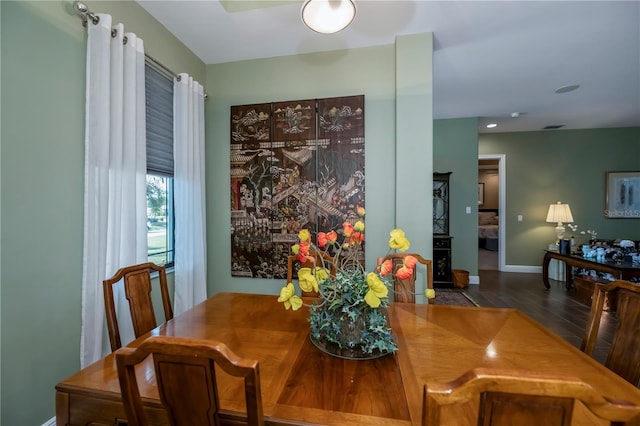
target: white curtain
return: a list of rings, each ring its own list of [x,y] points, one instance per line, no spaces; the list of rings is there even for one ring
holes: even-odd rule
[[[175,244],[175,284],[174,313],[179,314],[206,299],[206,250],[205,219],[204,124],[204,94],[203,87],[183,72],[174,81],[174,166]]]
[[[147,261],[146,218],[146,172],[144,50],[143,41],[131,33],[124,34],[123,24],[111,25],[111,15],[99,14],[99,24],[88,23],[86,92],[84,232],[82,295],[81,364],[83,368],[111,351],[106,330],[102,281],[111,276],[121,267]],[[128,307],[120,288],[115,295],[122,342],[132,340],[133,334]]]

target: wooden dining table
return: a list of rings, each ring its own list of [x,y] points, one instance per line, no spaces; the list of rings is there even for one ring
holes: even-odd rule
[[[568,376],[583,380],[604,395],[640,404],[640,390],[624,380],[552,332],[516,309],[430,305],[392,302],[386,311],[397,341],[398,351],[394,354],[368,360],[348,360],[329,355],[316,348],[309,339],[308,310],[286,311],[276,296],[234,293],[220,293],[151,331],[150,335],[184,336],[222,341],[239,356],[259,360],[265,424],[322,425],[415,425],[421,422],[423,386],[427,382],[448,382],[476,367]],[[56,425],[111,425],[126,424],[114,356],[110,354],[62,381],[56,387]],[[169,424],[159,401],[151,362],[147,360],[138,367],[137,375],[147,414],[153,424]],[[232,421],[245,411],[242,380],[228,376],[220,371],[217,375],[221,405],[224,409],[223,418]],[[454,406],[442,416],[454,425],[471,424],[478,406],[470,403],[466,406]],[[604,424],[593,417],[578,403],[574,412],[579,425]],[[142,336],[128,346],[135,346],[148,336]]]

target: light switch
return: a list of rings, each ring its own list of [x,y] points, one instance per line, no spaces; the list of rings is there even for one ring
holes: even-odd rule
[[[523,220],[523,215],[519,215],[518,214],[517,219],[518,222],[522,222]]]
[[[471,207],[469,206],[467,206],[465,210],[466,212],[466,214],[471,214]]]

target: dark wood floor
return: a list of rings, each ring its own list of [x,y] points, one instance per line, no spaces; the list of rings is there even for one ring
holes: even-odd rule
[[[580,346],[589,315],[590,309],[586,304],[580,302],[575,298],[573,289],[566,290],[564,282],[550,280],[551,288],[546,290],[543,283],[541,274],[500,272],[496,270],[479,270],[480,284],[476,285],[471,284],[466,292],[471,298],[481,306],[492,307],[508,307],[520,310],[577,347]],[[594,358],[604,363],[615,325],[615,313],[604,313]]]

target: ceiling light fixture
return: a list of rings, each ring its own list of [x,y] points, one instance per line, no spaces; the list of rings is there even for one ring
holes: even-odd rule
[[[330,34],[338,32],[347,27],[354,19],[356,12],[356,8],[354,0],[306,0],[303,4],[301,10],[301,17],[304,24],[313,31],[324,34]]]
[[[489,128],[493,128],[497,127],[497,124],[495,123],[489,123],[491,124],[487,124],[486,127]]]

